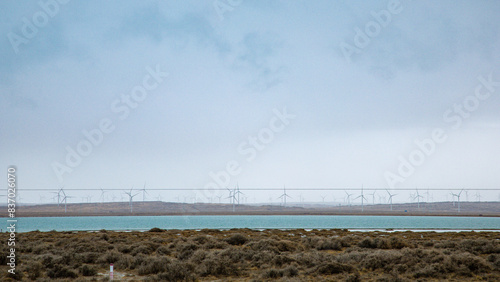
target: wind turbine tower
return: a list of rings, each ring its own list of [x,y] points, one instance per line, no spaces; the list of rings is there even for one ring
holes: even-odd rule
[[[375,205],[375,198],[376,190],[372,193],[367,195],[371,195],[372,197],[372,205]]]
[[[286,207],[286,201],[287,197],[292,198],[286,193],[286,189],[284,185],[283,192],[283,193],[279,198],[283,200],[283,206]]]
[[[106,191],[101,187],[100,186],[101,196],[100,194],[101,203],[102,205],[104,201],[104,197],[105,193],[107,193],[107,191]]]
[[[415,198],[417,199],[418,209],[420,209],[420,198],[423,198],[423,196],[419,194],[419,192],[417,188],[416,187],[416,191]]]
[[[129,204],[131,214],[133,211],[133,204],[132,206],[133,201],[133,197],[134,197],[140,193],[133,194],[132,196],[133,187],[132,187],[129,192],[125,191],[123,192],[129,196]]]
[[[346,190],[345,192],[347,196],[347,201],[350,208],[351,206],[351,200],[350,202],[351,198],[351,196],[354,194],[349,194]]]
[[[237,194],[237,204],[239,207],[240,203],[240,194],[242,194],[243,196],[244,193],[240,191],[239,184],[237,184],[234,192],[233,193],[234,196],[236,197]]]
[[[145,199],[145,195],[148,194],[149,195],[147,192],[145,186],[146,188],[146,183],[145,181],[143,188],[144,189],[141,189],[143,196],[143,200],[142,200],[144,203]]]
[[[390,209],[392,212],[393,208],[393,196],[395,196],[398,194],[391,194],[387,189],[386,191],[389,195]]]
[[[362,198],[361,199],[362,209],[362,213],[364,210],[364,200],[366,200],[365,196],[364,198],[363,190],[363,186],[362,185],[361,193],[362,194],[354,199]]]

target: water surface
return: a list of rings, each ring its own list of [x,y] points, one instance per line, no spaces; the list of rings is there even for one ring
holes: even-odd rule
[[[275,216],[249,215],[233,216],[109,216],[87,217],[33,217],[17,218],[17,232],[25,232],[37,230],[42,231],[70,231],[75,230],[86,231],[106,229],[111,230],[148,230],[154,227],[165,229],[223,229],[240,228],[263,229],[295,229],[299,228],[310,229],[360,229],[367,230],[390,229],[418,229],[422,230],[429,229],[452,230],[500,230],[500,217],[446,217],[424,216],[356,216],[284,215]]]

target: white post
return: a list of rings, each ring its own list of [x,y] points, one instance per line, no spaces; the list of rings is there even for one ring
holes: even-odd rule
[[[110,267],[110,280],[113,280],[113,275],[114,277],[113,272],[113,265],[111,262]]]

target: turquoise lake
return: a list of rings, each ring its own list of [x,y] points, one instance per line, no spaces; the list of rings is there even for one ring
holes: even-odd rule
[[[422,216],[300,216],[292,215],[288,216],[236,216],[112,216],[90,217],[35,217],[17,218],[16,232],[25,232],[37,230],[42,231],[71,231],[75,230],[88,231],[105,229],[110,230],[148,230],[154,227],[165,229],[223,229],[240,228],[263,229],[294,229],[298,228],[311,229],[355,229],[368,230],[391,229],[402,230],[400,229],[421,230],[433,229],[442,230],[500,230],[500,218],[496,217],[444,217]],[[8,226],[6,217],[4,230]]]

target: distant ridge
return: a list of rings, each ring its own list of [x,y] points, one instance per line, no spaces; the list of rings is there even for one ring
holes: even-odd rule
[[[398,215],[433,216],[500,216],[500,202],[462,202],[460,212],[452,202],[435,202],[429,203],[421,202],[419,209],[416,203],[393,204],[393,211],[390,211],[390,204],[364,205],[364,212],[359,205],[346,206],[319,204],[297,204],[289,203],[287,207],[276,205],[238,205],[233,213],[232,204],[188,203],[153,201],[137,201],[131,214],[128,202],[82,203],[75,203],[67,204],[67,212],[64,211],[64,206],[51,204],[17,206],[17,217],[64,216],[96,216],[159,215],[282,215]],[[7,217],[6,211],[0,213],[2,217]]]

